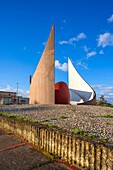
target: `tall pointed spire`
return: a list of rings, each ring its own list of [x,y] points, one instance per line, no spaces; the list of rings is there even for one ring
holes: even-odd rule
[[[51,31],[45,48],[41,58],[37,67],[34,74],[31,79],[30,90],[30,104],[54,104],[54,71],[54,24],[51,29]]]
[[[94,91],[90,85],[81,77],[74,67],[70,59],[68,57],[68,78],[70,93],[70,101],[73,105],[73,103],[77,104],[75,103],[81,103],[96,104],[96,96]]]

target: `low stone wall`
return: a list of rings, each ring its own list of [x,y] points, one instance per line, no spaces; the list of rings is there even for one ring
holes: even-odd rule
[[[31,143],[39,148],[51,153],[57,154],[64,160],[74,165],[83,168],[81,169],[94,170],[113,170],[113,144],[105,144],[101,142],[97,141],[93,139],[89,139],[86,137],[84,137],[66,132],[56,128],[57,129],[50,127],[50,128],[42,124],[30,123],[26,121],[19,121],[15,119],[8,118],[1,116],[0,115],[1,120],[0,123],[0,127],[10,131],[12,133],[19,136],[23,139],[24,139],[30,143]]]

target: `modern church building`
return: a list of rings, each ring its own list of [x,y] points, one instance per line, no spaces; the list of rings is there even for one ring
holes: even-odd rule
[[[68,79],[69,85],[68,85],[64,82],[57,82],[55,85],[54,80],[54,50],[55,52],[54,45],[54,25],[53,25],[49,36],[48,41],[45,48],[37,67],[33,76],[30,76],[30,104],[73,104],[71,105],[78,104],[86,104],[95,105],[96,103],[96,94],[92,87],[81,77],[74,67],[70,59],[68,57]]]

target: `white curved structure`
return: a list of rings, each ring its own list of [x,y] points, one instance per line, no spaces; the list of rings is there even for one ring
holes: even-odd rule
[[[89,84],[88,86],[88,84],[78,73],[74,67],[70,59],[68,57],[68,78],[70,93],[70,103],[73,104],[88,104],[95,105],[96,103],[96,94],[95,92]]]

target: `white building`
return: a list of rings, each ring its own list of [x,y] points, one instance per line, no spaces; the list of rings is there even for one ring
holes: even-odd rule
[[[24,97],[20,96],[16,96],[16,92],[12,92],[0,91],[0,104],[29,104],[29,98]]]
[[[17,99],[16,98],[16,92],[12,92],[0,91],[0,104],[16,104]]]

